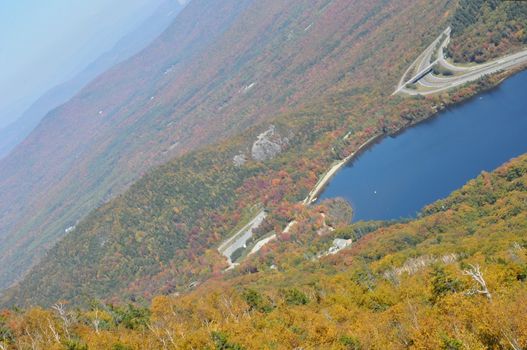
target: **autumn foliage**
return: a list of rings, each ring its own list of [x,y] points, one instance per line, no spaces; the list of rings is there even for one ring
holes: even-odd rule
[[[190,292],[156,296],[146,309],[137,303],[119,306],[94,302],[87,308],[79,309],[64,303],[57,303],[48,309],[36,308],[5,311],[0,318],[0,344],[6,349],[279,349],[306,348],[347,349],[524,349],[527,342],[527,155],[509,162],[492,173],[484,173],[448,197],[424,208],[421,217],[410,222],[338,224],[336,230],[320,231],[320,212],[335,212],[334,204],[315,207],[301,219],[297,228],[236,270],[209,281]],[[334,237],[353,237],[352,247],[332,256],[322,256]]]

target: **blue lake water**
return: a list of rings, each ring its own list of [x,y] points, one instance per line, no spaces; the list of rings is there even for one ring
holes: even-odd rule
[[[354,210],[353,221],[364,220],[384,220],[413,217],[426,205],[447,196],[483,171],[491,171],[512,158],[527,152],[527,70],[507,80],[496,89],[478,96],[463,104],[443,111],[437,117],[413,127],[394,137],[385,138],[363,153],[335,176],[319,198],[343,197],[351,203]]]

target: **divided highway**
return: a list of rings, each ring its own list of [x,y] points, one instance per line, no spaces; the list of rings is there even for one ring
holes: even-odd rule
[[[465,66],[454,65],[445,58],[444,49],[449,45],[451,29],[449,26],[423,51],[404,73],[399,82],[397,88],[392,95],[400,93],[411,95],[428,95],[441,92],[472,81],[477,80],[486,75],[500,71],[514,68],[527,63],[527,49],[484,64]],[[231,260],[232,254],[238,249],[246,246],[247,241],[252,238],[253,230],[260,226],[267,215],[264,210],[260,210],[245,226],[223,242],[218,248],[219,252],[227,258],[230,269],[238,265]],[[359,152],[377,139],[381,135],[376,135],[367,141],[345,159],[332,166],[303,201],[303,205],[309,205],[315,201],[325,186],[338,170],[346,164]],[[275,239],[277,235],[273,235],[257,242],[248,255],[256,252],[269,242]],[[440,75],[434,74],[435,66],[451,72],[450,75]],[[283,232],[286,232],[297,223],[293,219]]]
[[[429,95],[445,91],[463,84],[477,80],[487,75],[517,67],[527,63],[527,49],[486,63],[469,66],[464,66],[456,65],[448,61],[445,57],[444,50],[450,42],[450,35],[451,29],[449,27],[438,36],[409,67],[403,75],[396,89],[392,95],[399,93],[404,93],[410,95]],[[447,75],[439,75],[434,73],[434,66],[450,73]],[[433,59],[435,54],[436,59]]]

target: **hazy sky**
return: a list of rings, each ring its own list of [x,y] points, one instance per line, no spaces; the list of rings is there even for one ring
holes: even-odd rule
[[[33,102],[50,88],[70,78],[103,53],[108,50],[124,35],[148,17],[163,0],[0,0],[0,128],[13,121]]]

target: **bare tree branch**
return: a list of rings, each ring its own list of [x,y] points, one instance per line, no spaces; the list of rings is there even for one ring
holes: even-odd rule
[[[469,269],[463,270],[463,274],[471,277],[480,286],[480,290],[476,286],[467,292],[468,295],[481,294],[486,296],[490,300],[492,300],[492,297],[489,291],[480,268],[479,264],[473,265],[471,264]]]
[[[56,342],[59,343],[60,343],[60,336],[52,323],[50,319],[48,319],[48,326],[52,333],[54,337]]]

